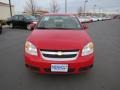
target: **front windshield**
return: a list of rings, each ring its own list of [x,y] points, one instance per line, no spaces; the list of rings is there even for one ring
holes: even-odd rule
[[[43,16],[39,24],[38,25],[38,29],[80,29],[81,27],[79,22],[75,17],[71,16]]]
[[[36,16],[26,16],[24,17],[28,20],[38,20],[34,17]]]

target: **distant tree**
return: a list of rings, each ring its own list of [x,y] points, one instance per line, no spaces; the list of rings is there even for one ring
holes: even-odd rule
[[[80,7],[78,9],[78,15],[82,15],[83,13],[83,9],[84,8]]]
[[[35,11],[39,8],[38,7],[34,0],[27,0],[26,3],[26,5],[24,9],[24,12],[29,13],[32,15],[35,15]]]
[[[50,3],[50,11],[53,13],[59,12],[60,8],[60,7],[56,0],[52,0]]]

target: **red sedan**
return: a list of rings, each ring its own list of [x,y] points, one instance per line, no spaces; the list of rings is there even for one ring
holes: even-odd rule
[[[42,74],[72,74],[79,73],[82,71],[87,70],[93,66],[94,60],[94,46],[92,41],[86,31],[87,27],[85,25],[81,25],[77,17],[67,14],[47,14],[43,16],[42,16],[41,20],[38,23],[35,28],[35,29],[28,37],[25,44],[25,51],[24,55],[25,59],[25,65],[32,70],[38,72]]]

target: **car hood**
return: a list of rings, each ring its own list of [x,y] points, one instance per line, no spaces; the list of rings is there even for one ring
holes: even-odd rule
[[[71,49],[71,50],[83,48],[83,46],[87,44],[87,43],[91,41],[90,37],[88,35],[85,30],[48,30],[42,29],[44,30],[39,29],[41,30],[34,30],[29,36],[27,40],[33,43],[37,48],[42,49],[59,50],[57,49],[62,50],[67,50]]]

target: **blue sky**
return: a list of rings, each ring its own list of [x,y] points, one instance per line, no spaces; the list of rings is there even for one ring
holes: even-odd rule
[[[120,0],[88,0],[87,6],[87,10],[93,10],[93,6],[96,5],[97,7],[96,6],[96,11],[98,11],[100,7],[103,11],[119,11],[120,13]],[[73,12],[73,13],[78,11],[76,10],[80,7],[83,7],[84,1],[85,0],[67,0],[68,4],[68,12]],[[23,11],[26,4],[26,1],[28,0],[11,0],[12,4],[15,5],[15,10],[18,14],[18,12],[22,12]],[[49,7],[49,4],[51,0],[35,0],[38,6],[42,7],[43,8],[49,9],[50,5]],[[64,12],[64,1],[66,0],[55,0],[59,3],[60,7],[60,12]],[[0,0],[1,1],[7,2],[9,0]]]

